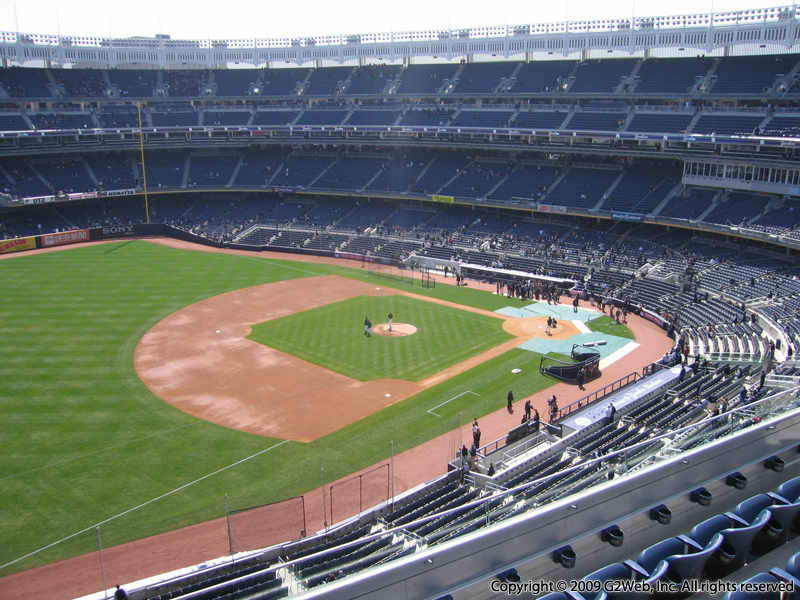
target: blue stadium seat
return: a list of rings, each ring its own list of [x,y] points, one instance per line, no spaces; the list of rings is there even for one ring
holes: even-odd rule
[[[396,93],[399,95],[410,95],[435,94],[444,86],[445,82],[453,78],[458,68],[457,64],[446,64],[442,65],[430,64],[424,64],[416,65],[412,64],[407,67],[401,76],[401,80]]]
[[[742,566],[747,560],[752,547],[753,541],[770,519],[770,511],[762,511],[752,523],[748,523],[732,513],[718,514],[698,524],[691,530],[689,537],[705,548],[716,534],[722,534],[723,542],[716,552],[710,557],[706,567],[712,577],[720,577],[728,574]]]
[[[646,576],[638,565],[632,561],[627,561],[623,563],[612,563],[587,575],[582,578],[583,581],[639,581],[644,580]],[[622,592],[618,593],[605,591],[596,593],[582,592],[581,595],[587,600],[623,600],[642,600],[648,596],[644,593],[640,594],[633,592]]]
[[[776,491],[782,497],[793,503],[800,501],[800,477],[795,477],[779,485]]]
[[[727,592],[723,597],[724,600],[781,600],[781,592],[760,592],[736,591],[734,592]],[[769,572],[761,572],[746,580],[747,583],[775,583],[781,580],[777,577]]]

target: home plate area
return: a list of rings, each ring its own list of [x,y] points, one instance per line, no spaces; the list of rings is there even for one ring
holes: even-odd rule
[[[637,348],[639,344],[629,339],[600,332],[593,332],[584,324],[593,318],[601,316],[599,312],[589,309],[579,308],[577,313],[570,307],[562,305],[549,305],[541,301],[521,308],[505,307],[494,312],[513,318],[504,323],[504,329],[518,337],[530,337],[517,348],[543,354],[556,353],[569,355],[574,345],[601,342],[605,343],[594,347],[601,355],[600,369],[604,368],[622,358]],[[554,317],[557,324],[555,328],[548,328],[547,323],[548,317]]]

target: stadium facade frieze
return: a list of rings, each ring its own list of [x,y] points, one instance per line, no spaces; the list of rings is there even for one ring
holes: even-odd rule
[[[369,60],[411,61],[416,57],[438,56],[450,59],[481,54],[507,57],[537,55],[581,56],[590,52],[614,50],[629,53],[690,49],[706,53],[743,44],[781,44],[788,48],[800,36],[794,6],[777,6],[731,11],[626,18],[578,19],[547,23],[532,23],[396,32],[378,32],[292,37],[202,40],[172,40],[167,36],[155,38],[116,38],[88,35],[61,35],[0,31],[0,58],[23,65],[31,57],[57,64],[72,62],[103,67],[135,64],[152,68],[180,67],[211,68],[229,63],[268,65],[273,62],[301,64],[328,62],[333,64]]]

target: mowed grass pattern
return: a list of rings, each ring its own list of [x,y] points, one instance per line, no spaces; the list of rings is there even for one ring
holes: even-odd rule
[[[629,339],[635,339],[633,332],[625,325],[617,322],[608,316],[602,316],[590,320],[586,322],[586,326],[592,331]]]
[[[253,340],[362,381],[385,378],[416,381],[512,338],[502,327],[503,320],[401,295],[390,296],[361,296],[255,325],[249,338]],[[366,337],[362,326],[366,315],[374,325],[387,321],[388,312],[395,314],[395,323],[409,323],[417,327],[417,332],[411,336],[393,337],[374,335]]]
[[[219,293],[278,280],[318,274],[340,274],[387,287],[387,281],[360,269],[170,249],[139,240],[90,246],[0,261],[0,275],[4,284],[0,315],[7,336],[0,349],[0,500],[1,564],[218,470],[217,474],[101,527],[103,545],[108,546],[225,515],[227,497],[231,510],[274,502],[317,488],[323,466],[327,482],[389,457],[391,439],[400,452],[504,405],[506,388],[513,383],[517,395],[552,384],[537,374],[538,356],[516,350],[307,445],[290,441],[232,469],[219,470],[281,441],[227,429],[192,417],[159,400],[139,381],[132,364],[136,343],[157,321],[185,306]],[[0,571],[0,575],[97,549],[96,532],[92,531]],[[510,300],[472,289],[441,286],[431,290],[415,288],[415,292],[492,310]],[[465,390],[474,390],[480,396],[466,395],[436,411],[442,417],[433,417],[427,410]],[[510,368],[523,364],[526,375],[510,376]],[[447,457],[430,457],[444,468]]]

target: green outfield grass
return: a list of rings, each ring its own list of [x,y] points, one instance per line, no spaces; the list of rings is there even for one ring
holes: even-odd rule
[[[625,325],[617,322],[613,319],[607,316],[602,316],[590,320],[586,322],[586,326],[592,331],[629,339],[635,339],[633,332]]]
[[[109,546],[226,514],[226,494],[232,508],[269,503],[313,489],[320,484],[322,467],[327,481],[389,457],[391,439],[399,452],[502,406],[509,387],[518,398],[554,383],[538,374],[538,354],[515,350],[310,444],[288,442],[251,435],[198,420],[160,401],[138,380],[133,367],[133,351],[140,337],[159,320],[191,303],[227,291],[283,279],[334,273],[390,287],[388,282],[362,269],[171,249],[138,240],[85,247],[0,261],[4,290],[0,313],[6,339],[0,347],[0,476],[1,564],[265,449],[273,449],[232,469],[223,470],[197,484],[101,527],[103,545]],[[432,289],[413,288],[413,292],[491,310],[516,302],[472,289],[438,286]],[[1,575],[97,548],[96,533],[92,531],[2,571]],[[525,373],[511,376],[510,369],[519,366]],[[432,457],[445,471],[445,457]],[[510,428],[518,423],[516,416],[508,418]]]
[[[384,378],[419,380],[514,337],[502,330],[502,320],[400,295],[387,296],[360,296],[255,325],[248,338],[362,381]],[[395,314],[395,323],[410,323],[418,328],[415,334],[403,337],[365,336],[363,324],[366,315],[375,324],[385,322],[389,312]]]

